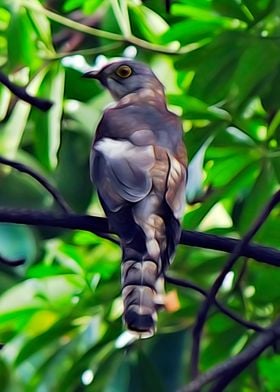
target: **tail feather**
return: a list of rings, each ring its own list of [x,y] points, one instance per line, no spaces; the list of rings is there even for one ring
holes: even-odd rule
[[[147,286],[155,290],[155,285],[158,275],[158,268],[157,264],[153,261],[143,261],[125,260],[122,265],[122,286],[124,287],[130,285],[136,285]]]
[[[180,226],[178,221],[173,217],[167,205],[164,211],[164,217],[160,215],[161,211],[159,206],[161,202],[156,195],[151,194],[149,198],[147,198],[137,205],[137,209],[134,212],[134,218],[143,235],[134,236],[132,240],[123,241],[122,286],[122,291],[124,306],[124,321],[128,329],[137,332],[141,337],[152,336],[156,330],[157,310],[164,305],[163,296],[164,292],[163,275],[170,262],[180,235]],[[155,213],[158,208],[159,212]]]
[[[142,335],[150,336],[154,334],[155,330],[155,324],[157,317],[156,311],[158,306],[156,300],[157,296],[156,283],[158,279],[158,265],[153,261],[147,260],[141,261],[127,260],[123,262],[122,271],[122,292],[124,303],[124,320],[128,329],[136,332]]]
[[[127,286],[123,288],[122,292],[124,300],[124,320],[126,324],[128,329],[136,332],[140,334],[146,334],[149,336],[153,335],[155,331],[155,324],[157,317],[156,309],[156,305],[154,299],[156,292],[149,287],[145,286],[134,286]]]

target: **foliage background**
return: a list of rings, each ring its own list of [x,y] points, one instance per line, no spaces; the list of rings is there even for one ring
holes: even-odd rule
[[[3,156],[23,162],[47,177],[61,192],[74,210],[81,213],[102,214],[95,192],[89,180],[88,159],[92,135],[103,109],[112,99],[95,82],[81,79],[81,74],[88,66],[100,63],[104,58],[137,54],[136,58],[149,64],[165,85],[170,108],[182,116],[190,164],[186,212],[182,227],[241,238],[279,185],[280,177],[280,50],[280,0],[173,0],[169,14],[160,0],[134,1],[67,0],[63,1],[15,0],[0,0],[0,63],[3,71],[17,84],[28,87],[29,93],[52,100],[56,104],[46,114],[15,98],[0,84],[0,152]],[[0,283],[0,341],[5,344],[0,357],[0,378],[2,391],[173,391],[188,380],[191,329],[202,299],[198,293],[168,285],[166,290],[176,290],[181,307],[172,313],[162,312],[159,317],[158,332],[154,338],[139,342],[128,349],[122,347],[125,336],[122,332],[119,274],[120,251],[117,245],[85,232],[0,224],[0,254],[11,259],[26,257],[25,266],[14,269],[1,266]],[[220,299],[245,318],[267,327],[280,312],[280,270],[241,258],[227,278],[220,294]],[[201,364],[202,371],[239,352],[251,341],[252,333],[217,311],[212,311],[205,331]],[[28,176],[2,167],[0,171],[0,206],[51,210],[57,209],[50,196]],[[171,269],[174,275],[188,278],[208,289],[228,257],[223,253],[179,246]],[[229,386],[228,391],[280,391],[280,355],[271,350],[267,352]],[[280,207],[273,212],[256,237],[256,242],[280,249]],[[101,34],[90,28],[85,35],[85,24],[103,30]]]

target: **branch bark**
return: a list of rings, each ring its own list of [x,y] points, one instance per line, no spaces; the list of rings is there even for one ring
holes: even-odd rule
[[[216,384],[211,388],[209,392],[222,392],[226,386],[256,359],[257,359],[262,352],[277,341],[280,337],[280,318],[270,327],[263,332],[245,349],[234,357],[213,368],[197,377],[187,385],[181,388],[178,392],[198,392],[205,385],[211,382],[218,380]]]
[[[250,229],[245,235],[241,241],[237,244],[224,267],[216,279],[206,299],[203,303],[199,311],[193,331],[193,342],[191,358],[191,373],[193,378],[197,377],[199,370],[200,344],[204,325],[206,321],[208,312],[210,308],[215,302],[215,298],[221,286],[226,275],[232,268],[234,264],[243,253],[244,249],[249,243],[252,238],[260,228],[267,218],[272,210],[280,201],[280,190],[274,194],[274,195]]]
[[[53,197],[64,213],[71,213],[72,210],[66,201],[55,187],[44,177],[29,167],[19,162],[12,160],[7,159],[1,156],[0,157],[0,163],[7,166],[11,167],[21,172],[25,173],[29,175],[43,186]]]
[[[80,215],[72,213],[68,214],[55,213],[50,211],[40,211],[8,208],[0,208],[0,222],[23,224],[37,226],[42,226],[57,227],[74,230],[83,230],[91,232],[97,235],[115,242],[117,241],[112,236],[113,233],[109,231],[108,222],[106,218],[84,215]],[[180,244],[231,253],[235,246],[239,244],[240,240],[229,238],[223,238],[215,235],[192,231],[183,230],[180,242]],[[280,266],[280,251],[272,248],[255,244],[245,245],[242,251],[242,255],[255,260],[259,262],[274,266]]]
[[[266,330],[259,325],[251,321],[248,321],[243,319],[237,314],[231,310],[215,298],[215,304],[218,309],[223,313],[236,322],[244,327],[255,331],[259,332]],[[170,277],[172,276],[166,275],[165,276],[165,280],[170,283],[181,287],[189,288],[193,290],[198,292],[207,298],[209,294],[206,290],[197,285],[192,282],[186,280]]]
[[[3,73],[0,70],[0,83],[1,83],[7,87],[12,93],[22,100],[42,111],[48,111],[54,103],[50,101],[45,99],[44,99],[32,96],[25,90],[25,88],[19,86],[11,82],[7,76]]]

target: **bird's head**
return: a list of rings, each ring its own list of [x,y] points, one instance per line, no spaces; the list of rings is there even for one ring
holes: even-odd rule
[[[112,61],[104,66],[104,67],[97,71],[93,70],[86,73],[84,77],[97,79],[108,89],[113,97],[118,100],[129,94],[130,94],[142,89],[147,89],[160,92],[163,95],[163,86],[152,71],[146,64],[132,60],[123,59],[125,60]]]

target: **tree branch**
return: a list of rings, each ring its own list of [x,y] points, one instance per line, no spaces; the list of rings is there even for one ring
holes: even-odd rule
[[[182,233],[180,243],[186,245],[202,248],[215,250],[222,251],[227,253],[231,253],[233,251],[240,241],[239,239],[235,239],[228,237],[222,237],[215,235],[206,233],[202,233],[194,231],[184,230]],[[253,259],[257,261],[276,266],[280,267],[280,251],[278,251],[273,248],[268,247],[255,244],[249,244],[243,247],[242,256]]]
[[[195,325],[193,331],[193,342],[191,360],[191,373],[194,378],[198,375],[199,369],[198,370],[200,351],[200,343],[203,329],[207,316],[209,309],[214,302],[215,304],[215,298],[222,284],[224,279],[227,274],[232,268],[234,264],[241,255],[243,255],[244,248],[248,245],[249,242],[259,229],[267,218],[272,210],[280,201],[280,190],[274,194],[274,195],[270,201],[266,206],[249,231],[245,235],[241,241],[237,244],[229,258],[226,264],[214,282],[206,299],[202,305],[199,311]]]
[[[266,330],[254,322],[253,322],[242,319],[241,317],[234,312],[229,309],[219,301],[215,299],[214,303],[219,310],[230,318],[238,323],[244,327],[248,329],[251,329],[257,332],[260,332]],[[208,297],[208,292],[204,289],[197,285],[192,282],[186,280],[170,277],[172,276],[166,275],[165,276],[165,280],[170,283],[181,287],[189,288],[198,292],[204,296],[204,297]]]
[[[56,188],[44,177],[29,167],[19,162],[10,160],[0,156],[0,162],[1,164],[9,166],[21,172],[25,173],[29,175],[42,185],[53,197],[64,213],[71,213],[71,209],[68,204]]]
[[[167,13],[170,13],[170,11],[172,0],[165,0],[165,8]]]
[[[0,70],[0,83],[1,83],[7,87],[12,93],[22,100],[37,108],[42,111],[48,111],[54,103],[50,101],[45,99],[44,99],[32,96],[28,94],[25,88],[18,86],[10,81],[8,77],[3,73]]]
[[[4,257],[0,255],[0,264],[10,267],[16,267],[24,264],[25,263],[25,259],[9,260],[11,259],[4,258]]]
[[[85,215],[71,214],[60,214],[49,211],[39,211],[20,209],[8,208],[0,208],[0,222],[4,222],[37,226],[59,227],[74,230],[85,230],[115,242],[117,241],[109,235],[114,233],[109,232],[108,222],[106,218]],[[230,253],[240,242],[240,240],[229,238],[222,238],[215,235],[207,234],[199,232],[185,231],[182,232],[180,243],[184,245],[199,247],[207,249],[211,249]],[[280,251],[267,247],[255,244],[251,244],[244,247],[242,255],[266,264],[280,267]]]
[[[210,234],[184,230],[181,236],[180,243],[191,246],[222,251],[229,253],[233,251],[240,241],[232,238],[225,238]],[[44,177],[29,167],[19,162],[5,158],[0,156],[0,163],[12,167],[21,172],[28,174],[41,184],[53,197],[64,213],[72,213],[72,211],[68,204],[55,187]],[[243,248],[242,255],[248,258],[252,258],[260,262],[276,266],[280,266],[280,251],[267,247],[253,244],[251,245],[245,245]],[[36,225],[36,219],[33,217],[27,215],[34,215],[34,211],[30,211],[29,213],[25,214],[26,224],[32,224]],[[60,227],[60,216],[53,216],[53,221],[54,227]],[[73,225],[73,217],[77,216],[78,225],[83,217],[72,214],[69,224]],[[107,231],[103,233],[102,237],[109,239],[115,242],[117,241],[110,236],[105,235],[109,230],[107,226]],[[43,224],[49,225],[50,221],[46,218],[48,213],[42,212],[47,222]],[[23,212],[19,210],[14,210],[13,216],[18,213],[20,216]],[[67,219],[63,218],[66,225],[67,225]],[[31,217],[32,222],[27,221]],[[83,229],[87,230],[88,229],[83,227],[79,229]],[[36,215],[38,218],[38,211]]]
[[[205,385],[213,381],[219,380],[209,392],[222,392],[224,388],[261,354],[264,350],[275,343],[280,337],[280,318],[270,327],[263,332],[246,348],[240,353],[219,365],[200,375],[187,385],[180,389],[178,392],[198,392]]]
[[[89,215],[67,214],[56,214],[50,211],[39,211],[23,209],[18,210],[13,208],[0,208],[0,221],[5,222],[38,226],[42,226],[57,227],[68,229],[83,230],[91,232],[98,235],[101,233],[108,233],[109,231],[107,220],[106,218],[90,216]]]

